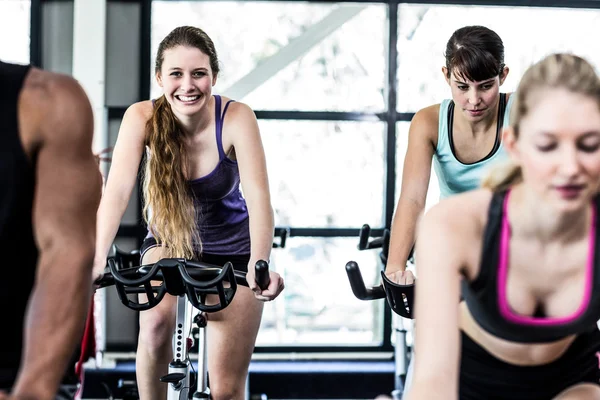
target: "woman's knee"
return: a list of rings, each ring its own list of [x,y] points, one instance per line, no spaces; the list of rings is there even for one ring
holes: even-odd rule
[[[175,321],[175,308],[176,298],[167,294],[163,298],[158,305],[148,310],[140,312],[139,317],[140,328],[139,335],[139,340],[140,344],[147,346],[150,350],[163,348],[165,346],[170,346],[173,334]],[[158,246],[148,249],[144,254],[142,260],[142,264],[149,264],[154,263],[163,258],[164,253],[164,249]],[[141,294],[139,297],[139,303],[146,303],[148,300],[145,294]],[[161,282],[151,282],[152,285],[157,285]]]
[[[571,387],[560,393],[554,400],[600,400],[600,386],[595,384],[587,383],[583,384],[579,384]]]
[[[140,324],[139,337],[139,342],[151,349],[158,349],[171,345],[174,330],[175,318],[175,311],[172,303],[168,308],[166,303],[171,303],[166,296],[159,305],[152,309],[141,312],[139,320]]]
[[[211,399],[216,400],[245,400],[245,384],[246,380],[244,376],[244,379],[236,381],[220,382],[215,382],[211,381],[210,384]]]

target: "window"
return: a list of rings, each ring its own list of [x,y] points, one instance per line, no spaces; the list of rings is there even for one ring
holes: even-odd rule
[[[384,301],[363,302],[353,296],[344,267],[350,259],[359,262],[367,285],[378,284],[381,267],[377,250],[358,252],[358,227],[366,223],[375,228],[384,227],[385,137],[387,130],[386,123],[372,117],[367,121],[345,121],[343,116],[332,117],[331,112],[374,114],[384,112],[386,107],[385,85],[387,81],[387,6],[383,4],[331,3],[320,2],[184,1],[156,1],[152,1],[151,45],[152,99],[162,94],[154,79],[154,60],[160,41],[175,27],[185,25],[199,26],[213,39],[219,57],[221,69],[214,92],[245,102],[256,111],[278,111],[259,121],[267,162],[276,226],[308,229],[306,233],[288,240],[285,248],[272,251],[271,266],[286,279],[286,289],[279,300],[266,305],[258,341],[262,346],[380,346],[383,342],[383,323]],[[356,237],[346,237],[349,229],[356,228]],[[318,237],[326,229],[332,237]]]
[[[259,120],[266,156],[273,204],[276,215],[276,225],[283,226],[329,228],[346,228],[359,227],[366,222],[376,228],[383,225],[384,166],[383,147],[384,124],[379,122],[361,122],[283,121]]]
[[[297,346],[319,345],[336,346],[363,345],[379,345],[383,339],[383,316],[384,300],[370,301],[359,301],[352,293],[345,270],[345,264],[352,259],[359,264],[366,286],[373,286],[380,281],[379,273],[381,269],[377,251],[357,251],[358,238],[319,238],[303,237],[290,240],[284,249],[275,249],[272,253],[272,267],[286,280],[286,288],[275,301],[266,303],[257,344],[264,346],[292,345]]]
[[[440,70],[445,63],[444,55],[446,43],[455,30],[466,25],[483,25],[492,29],[502,38],[505,46],[505,63],[511,69],[502,89],[507,92],[515,90],[521,76],[530,65],[552,52],[571,52],[584,57],[593,64],[600,65],[600,54],[596,50],[597,27],[600,23],[600,10],[555,8],[523,7],[400,4],[399,8],[398,25],[399,29],[398,46],[398,110],[402,112],[415,112],[424,107],[437,103],[451,94]],[[535,29],[531,29],[531,20],[535,20]]]
[[[161,94],[154,78],[154,58],[160,42],[173,28],[182,25],[192,25],[204,29],[214,42],[221,62],[221,71],[214,91],[247,103],[254,109],[276,110],[379,111],[384,109],[384,87],[386,74],[385,41],[387,25],[385,5],[295,3],[284,2],[202,1],[152,1],[152,98]]]
[[[0,61],[26,64],[30,62],[30,0],[0,0],[0,37],[7,39],[0,41]]]

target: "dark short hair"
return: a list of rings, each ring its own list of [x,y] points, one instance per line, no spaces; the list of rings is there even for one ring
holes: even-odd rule
[[[493,31],[483,26],[466,26],[455,31],[452,35],[447,43],[445,54],[448,79],[453,72],[457,77],[472,81],[480,81],[492,78],[501,74],[504,68],[504,46],[501,38]]]

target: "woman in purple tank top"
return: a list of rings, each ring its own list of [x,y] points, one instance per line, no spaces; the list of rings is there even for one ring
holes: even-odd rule
[[[165,93],[155,101],[143,101],[130,106],[124,116],[114,150],[111,169],[98,213],[95,276],[100,275],[135,183],[140,162],[146,149],[145,176],[143,184],[144,214],[149,230],[141,250],[142,264],[149,264],[166,257],[182,257],[219,265],[231,260],[236,269],[248,271],[247,277],[251,290],[240,287],[231,305],[219,312],[210,314],[208,328],[211,343],[208,360],[211,377],[211,394],[213,399],[239,399],[244,397],[246,377],[260,323],[264,301],[272,300],[284,289],[283,280],[277,273],[270,271],[270,287],[261,291],[254,282],[254,268],[247,268],[260,259],[269,260],[274,226],[264,152],[255,115],[247,105],[211,94],[219,72],[219,64],[214,44],[208,35],[199,28],[184,26],[175,29],[165,37],[159,45],[155,67],[156,79]],[[155,307],[140,313],[140,329],[136,359],[137,384],[141,399],[166,399],[166,386],[158,380],[166,373],[172,356],[171,341],[174,328],[176,298],[168,295]]]
[[[593,66],[580,57],[569,54],[552,54],[530,67],[524,75],[517,90],[509,128],[504,131],[503,141],[512,163],[491,172],[482,189],[456,195],[442,201],[424,216],[419,228],[416,255],[419,274],[416,295],[415,371],[407,399],[516,400],[535,400],[600,399],[600,377],[597,354],[600,349],[600,332],[596,323],[600,318],[600,235],[597,230],[600,199],[600,81]],[[457,303],[461,293],[465,302]]]

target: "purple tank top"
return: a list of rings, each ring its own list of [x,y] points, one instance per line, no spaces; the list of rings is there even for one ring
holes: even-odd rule
[[[250,254],[249,216],[246,203],[240,190],[240,178],[237,162],[227,157],[224,151],[222,143],[222,132],[224,116],[232,100],[227,102],[221,114],[222,102],[220,95],[215,95],[216,142],[219,155],[219,160],[213,171],[203,177],[189,181],[190,189],[194,197],[194,202],[198,215],[197,223],[202,243],[202,252],[207,254],[228,255],[245,255]],[[149,231],[147,237],[153,237]]]

